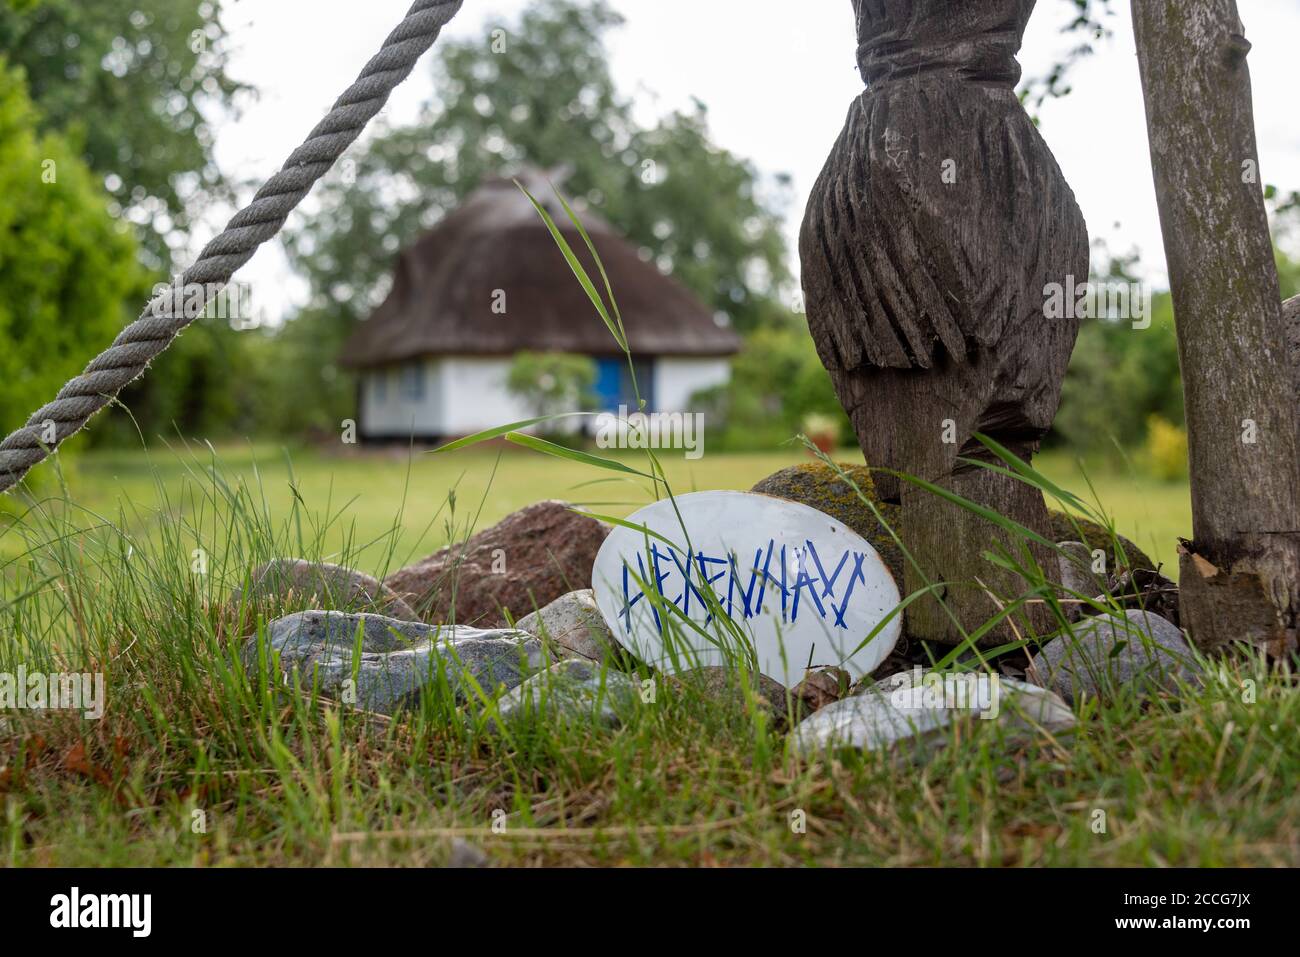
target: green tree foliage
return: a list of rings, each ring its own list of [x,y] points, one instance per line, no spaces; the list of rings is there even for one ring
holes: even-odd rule
[[[263,435],[298,440],[310,440],[331,433],[337,437],[341,421],[357,415],[357,383],[355,377],[341,370],[337,364],[342,344],[324,313],[309,313],[279,328],[218,334],[227,354],[242,346],[241,392],[236,398],[242,422],[247,422],[250,431]]]
[[[1032,109],[1039,109],[1047,99],[1067,96],[1073,90],[1068,80],[1074,66],[1081,60],[1094,52],[1094,44],[1112,36],[1107,20],[1114,14],[1113,0],[1065,0],[1070,9],[1070,17],[1061,28],[1061,34],[1084,34],[1084,39],[1074,47],[1044,75],[1027,77],[1021,89],[1021,99]]]
[[[592,359],[586,356],[556,353],[521,352],[514,357],[508,371],[506,383],[507,390],[525,403],[534,415],[545,416],[568,412],[589,410],[594,407],[593,389],[597,376],[596,366]]]
[[[225,191],[212,154],[212,119],[243,87],[227,76],[219,0],[0,0],[0,53],[25,70],[30,95],[38,110],[39,130],[62,132],[102,180],[118,205],[138,226],[152,266],[165,272],[171,266],[166,236],[189,223],[188,210]]]
[[[492,22],[483,36],[440,44],[435,69],[436,98],[412,126],[380,131],[354,161],[355,175],[336,176],[319,192],[321,211],[294,234],[290,249],[311,280],[317,303],[341,293],[363,298],[374,291],[391,267],[394,253],[448,211],[485,178],[525,163],[548,169],[564,166],[571,171],[563,187],[571,197],[586,198],[659,263],[744,328],[755,325],[763,307],[755,302],[787,275],[780,218],[758,197],[758,174],[752,165],[713,145],[708,138],[705,107],[670,115],[650,129],[634,120],[631,101],[618,96],[608,65],[603,35],[622,21],[604,2],[586,4],[563,0],[542,0],[525,10],[519,23]]]
[[[259,375],[264,370],[263,354],[268,347],[256,331],[236,331],[229,321],[209,315],[191,324],[141,378],[132,383],[120,396],[123,409],[116,409],[97,420],[90,437],[95,445],[135,445],[180,437],[218,439],[233,435],[270,434],[261,411],[266,400],[301,401],[301,394],[295,396],[290,382]]]
[[[1171,437],[1185,426],[1182,385],[1171,295],[1166,292],[1153,296],[1150,327],[1135,329],[1130,321],[1084,320],[1070,363],[1050,444],[1064,444],[1083,455],[1098,454],[1109,456],[1146,447],[1146,462],[1159,477],[1173,475],[1180,455]],[[1275,241],[1275,254],[1284,300],[1300,293],[1300,262],[1285,251],[1300,229],[1300,197],[1283,197],[1270,190],[1269,208]],[[1135,282],[1139,267],[1138,257],[1111,257],[1110,264],[1098,281]]]
[[[762,196],[755,167],[709,141],[705,108],[670,114],[649,128],[635,119],[631,101],[619,95],[609,71],[604,36],[622,21],[605,2],[538,0],[514,23],[494,20],[481,36],[440,42],[435,55],[435,98],[412,126],[380,129],[318,189],[318,210],[287,238],[291,258],[311,282],[311,303],[290,327],[308,323],[311,332],[285,338],[285,345],[302,344],[305,334],[320,344],[311,354],[283,356],[298,367],[297,378],[314,380],[336,397],[325,405],[351,402],[346,382],[322,383],[347,332],[381,299],[397,251],[450,210],[484,178],[522,164],[570,170],[562,188],[572,198],[590,202],[654,260],[745,331],[759,325],[772,313],[774,289],[788,278],[780,217]],[[557,252],[556,273],[567,272]]]
[[[1265,188],[1266,206],[1269,212],[1276,253],[1275,257],[1278,271],[1282,297],[1284,301],[1300,294],[1300,259],[1295,255],[1300,244],[1300,191],[1285,193],[1270,185]]]
[[[704,410],[706,426],[717,433],[713,445],[732,449],[771,448],[798,435],[809,415],[827,416],[837,423],[842,443],[857,445],[848,421],[835,395],[833,387],[805,327],[791,316],[789,321],[768,324],[747,336],[742,351],[733,362],[732,377],[728,385],[704,392],[692,402],[692,408]]]
[[[1145,465],[1150,474],[1165,481],[1175,481],[1186,478],[1189,468],[1187,435],[1185,427],[1179,427],[1155,414],[1148,419],[1148,431],[1145,449]]]
[[[213,159],[214,121],[244,87],[228,77],[220,0],[98,0],[0,0],[0,54],[24,69],[34,110],[27,115],[38,133],[56,134],[65,160],[78,157],[95,175],[76,174],[60,161],[60,179],[95,193],[107,190],[107,211],[125,225],[134,224],[139,245],[135,254],[150,272],[120,268],[118,284],[109,286],[99,274],[50,273],[43,300],[50,318],[27,330],[32,349],[60,358],[33,364],[28,374],[47,383],[30,401],[34,404],[48,400],[66,378],[111,341],[122,324],[137,315],[153,283],[172,269],[171,246],[182,241],[192,213],[231,195]],[[246,342],[227,325],[206,319],[192,326],[122,397],[136,421],[115,409],[98,420],[90,435],[94,442],[135,441],[137,424],[150,439],[175,427],[191,435],[238,429],[252,421],[243,411],[246,390],[237,371],[248,362]],[[23,205],[31,197],[0,190],[0,208],[27,228],[46,231],[48,221]],[[48,233],[49,243],[72,258],[94,249],[92,230],[65,240],[62,232]],[[16,424],[28,410],[6,408],[6,424]],[[78,348],[69,350],[64,341],[76,329]],[[98,256],[116,256],[116,245],[95,251]],[[87,310],[99,320],[112,315],[112,321],[88,322]]]
[[[1171,298],[1166,292],[1153,298],[1150,328],[1133,328],[1132,322],[1093,318],[1083,323],[1064,384],[1061,405],[1054,426],[1056,437],[1080,453],[1118,454],[1120,449],[1131,449],[1145,442],[1149,419],[1153,414],[1179,427],[1184,423],[1177,346]]]
[[[123,302],[144,288],[131,232],[109,214],[107,197],[72,145],[55,133],[39,133],[39,118],[27,95],[21,71],[8,66],[0,56],[0,225],[0,399],[0,418],[7,430],[24,423],[30,414],[54,396],[67,379],[80,372],[87,360],[111,341],[125,319]]]

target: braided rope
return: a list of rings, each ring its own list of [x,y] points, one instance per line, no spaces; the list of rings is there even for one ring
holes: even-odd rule
[[[419,58],[433,45],[442,27],[458,12],[464,0],[416,0],[405,17],[326,116],[246,206],[234,215],[223,231],[204,247],[196,262],[180,277],[180,288],[202,284],[215,296],[263,243],[277,235],[288,216],[385,104],[392,90],[408,77]],[[198,315],[185,316],[185,296],[174,295],[174,285],[154,296],[139,318],[120,333],[109,348],[92,360],[81,374],[68,382],[52,401],[35,412],[25,425],[0,442],[0,492],[8,491],[69,436],[77,432],[123,388],[140,375]]]

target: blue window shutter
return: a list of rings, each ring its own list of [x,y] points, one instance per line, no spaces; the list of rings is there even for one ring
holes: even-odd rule
[[[617,411],[620,406],[626,406],[629,412],[637,411],[636,390],[633,385],[632,375],[625,357],[603,357],[596,359],[597,371],[595,390],[600,411]],[[646,411],[653,411],[655,407],[654,386],[654,361],[650,359],[633,359],[637,382],[642,400],[646,400]]]
[[[597,374],[594,390],[598,401],[598,411],[617,411],[622,393],[621,382],[625,366],[624,359],[604,357],[596,360]]]

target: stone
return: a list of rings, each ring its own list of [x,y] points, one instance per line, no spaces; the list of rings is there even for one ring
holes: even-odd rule
[[[264,563],[253,570],[249,577],[250,587],[246,595],[241,585],[233,590],[228,602],[231,618],[236,621],[237,631],[242,636],[253,632],[259,614],[272,619],[296,608],[318,608],[325,605],[341,611],[371,612],[407,621],[419,620],[414,609],[378,580],[367,574],[335,564],[285,558]]]
[[[1177,584],[1153,569],[1144,567],[1121,567],[1116,574],[1109,575],[1095,571],[1096,557],[1088,544],[1076,541],[1058,542],[1061,589],[1058,593],[1067,622],[1076,622],[1085,617],[1105,613],[1107,608],[1144,610],[1166,619],[1177,627],[1179,623],[1179,593]],[[1115,568],[1108,555],[1106,567]]]
[[[702,666],[671,677],[672,685],[678,688],[685,687],[708,700],[720,702],[734,702],[743,706],[748,714],[749,700],[745,693],[740,672],[733,667],[723,666]],[[789,695],[784,685],[762,674],[750,675],[754,703],[773,719],[776,727],[780,727],[787,718],[787,698],[789,697],[797,720],[806,710],[802,701]]]
[[[1132,541],[1121,535],[1113,534],[1104,526],[1084,518],[1049,509],[1049,519],[1051,526],[1051,537],[1053,541],[1082,541],[1091,554],[1091,549],[1102,549],[1106,555],[1106,575],[1111,576],[1122,570],[1140,569],[1157,569],[1156,563]]]
[[[837,519],[872,544],[901,588],[905,578],[905,558],[896,541],[854,489],[827,464],[817,461],[785,468],[759,481],[751,491],[809,505]],[[1155,563],[1131,541],[1122,536],[1116,536],[1126,559],[1121,561],[1109,531],[1097,523],[1049,509],[1052,541],[1082,541],[1089,549],[1100,548],[1106,552],[1107,572],[1128,568],[1156,568]],[[875,506],[886,523],[906,542],[899,506],[881,500],[876,492],[868,466],[840,462],[837,466]]]
[[[622,656],[624,650],[607,625],[597,606],[592,588],[567,593],[545,607],[518,620],[514,627],[553,644],[561,655],[574,655],[597,661],[602,660],[607,653],[613,656]]]
[[[1063,602],[1062,609],[1069,621],[1077,621],[1090,607],[1083,604],[1084,600],[1094,598],[1105,593],[1108,585],[1103,576],[1099,576],[1092,571],[1093,558],[1091,549],[1082,542],[1067,541],[1058,543],[1059,582],[1062,587],[1058,598]]]
[[[542,501],[511,514],[496,525],[472,535],[469,539],[443,548],[419,562],[391,574],[384,583],[416,609],[424,621],[453,620],[458,623],[486,628],[503,627],[509,621],[527,615],[570,591],[591,587],[591,568],[597,553],[609,532],[607,525],[574,511],[561,501]]]
[[[1065,541],[1058,543],[1059,552],[1060,582],[1070,591],[1086,597],[1094,597],[1103,593],[1107,585],[1105,578],[1095,573],[1092,568],[1094,558],[1091,549],[1080,541]]]
[[[515,722],[541,719],[550,722],[589,722],[612,728],[621,726],[624,715],[637,704],[639,685],[625,673],[609,669],[602,674],[601,666],[595,663],[574,658],[561,661],[528,679],[502,696],[496,703],[501,722],[507,725]]]
[[[840,668],[822,668],[808,671],[800,682],[791,689],[792,694],[801,699],[810,711],[818,710],[846,696],[853,682],[852,675]]]
[[[882,558],[898,586],[904,581],[905,560],[898,544],[849,482],[842,478],[827,464],[817,461],[785,468],[761,480],[750,491],[808,505],[836,519],[868,541]],[[876,494],[871,472],[867,466],[841,462],[836,465],[877,508],[887,524],[897,532],[900,528],[900,509],[898,505],[880,501]]]
[[[614,635],[638,659],[667,674],[699,666],[729,664],[739,652],[763,673],[787,686],[799,682],[807,666],[841,666],[857,677],[870,672],[889,654],[902,629],[898,617],[888,615],[900,601],[897,586],[872,546],[838,520],[810,507],[759,494],[730,491],[688,493],[641,508],[610,533],[599,553],[592,574],[596,603]],[[873,641],[863,641],[879,627]]]
[[[976,725],[995,722],[1010,733],[1061,732],[1073,728],[1077,719],[1067,704],[1051,691],[1016,680],[980,672],[942,674],[915,669],[895,675],[857,695],[832,703],[803,720],[791,733],[789,743],[792,752],[807,759],[838,748],[880,752],[900,743],[912,743],[921,754],[947,742],[947,729],[957,721],[969,721]]]
[[[1120,686],[1133,685],[1147,692],[1175,687],[1175,679],[1194,681],[1199,671],[1181,631],[1165,619],[1150,612],[1127,610],[1122,618],[1111,614],[1087,618],[1047,640],[1040,652],[1033,657],[1027,673],[1031,680],[1055,691],[1069,701],[1088,694],[1108,701]]]
[[[456,869],[472,869],[489,867],[489,860],[486,854],[478,847],[461,838],[452,838],[450,843],[448,860],[445,867]]]
[[[287,680],[296,670],[305,689],[317,681],[321,693],[371,711],[388,714],[417,705],[427,690],[440,691],[440,671],[457,705],[478,698],[478,688],[489,696],[502,687],[510,690],[550,663],[539,639],[515,630],[484,630],[461,626],[442,626],[403,621],[372,614],[351,614],[329,611],[305,611],[275,620],[267,630],[268,651],[279,652],[281,670]],[[360,653],[353,698],[344,683],[353,677],[353,656],[358,628],[361,632]],[[256,667],[259,652],[257,637],[246,642],[243,659],[249,668]]]

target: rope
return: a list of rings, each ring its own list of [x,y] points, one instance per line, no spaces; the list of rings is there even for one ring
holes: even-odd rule
[[[288,216],[385,104],[392,90],[408,77],[419,58],[433,45],[442,27],[458,12],[464,0],[416,0],[405,17],[326,116],[246,206],[234,215],[223,231],[204,247],[196,262],[180,276],[179,288],[188,289],[202,283],[214,297],[262,244],[279,233]],[[137,320],[125,328],[108,348],[60,390],[55,399],[35,412],[25,425],[0,442],[0,493],[9,490],[115,397],[121,389],[144,373],[148,366],[198,315],[186,317],[185,298],[172,287],[157,293]]]

